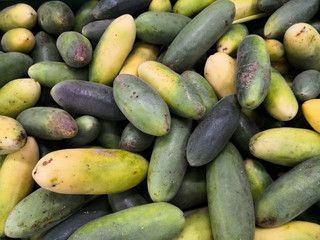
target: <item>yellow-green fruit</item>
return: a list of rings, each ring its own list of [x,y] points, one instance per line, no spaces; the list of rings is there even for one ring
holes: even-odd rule
[[[260,12],[257,7],[257,1],[259,0],[229,0],[231,1],[235,4],[236,8],[236,13],[234,21],[235,20],[236,20],[248,17],[252,15],[256,15],[256,14],[260,13]]]
[[[320,99],[310,99],[312,100],[305,101],[302,105],[302,110],[303,114],[308,122],[312,127],[315,130],[320,133]]]
[[[191,17],[198,13],[202,10],[208,6],[212,3],[216,1],[217,0],[196,0],[198,1],[192,0],[179,0],[174,4],[173,8],[173,12],[178,14],[186,16]]]
[[[10,153],[18,150],[23,147],[26,143],[27,139],[27,135],[24,128],[22,126],[18,121],[13,118],[1,115],[0,116],[0,155],[2,155]]]
[[[263,228],[257,227],[255,231],[255,236],[254,240],[318,240],[320,235],[320,225],[319,225],[315,223],[300,221],[292,221],[281,226],[272,228]]]
[[[114,79],[119,73],[122,66],[125,60],[131,51],[132,50],[136,35],[136,26],[133,18],[130,14],[126,14],[117,18],[111,23],[102,36],[98,44],[95,49],[93,54],[93,58],[89,67],[89,81],[109,85],[111,85]]]
[[[9,52],[20,52],[27,53],[31,51],[34,48],[35,44],[35,38],[32,32],[25,28],[15,28],[6,32],[3,36],[1,40],[1,45],[4,51]]]
[[[263,102],[263,106],[272,117],[280,121],[288,121],[294,118],[298,111],[299,106],[296,98],[293,92],[290,87],[280,73],[273,69],[271,71],[271,78],[268,93]]]
[[[207,60],[205,64],[204,73],[205,78],[207,79],[213,88],[219,100],[224,97],[231,94],[235,94],[235,81],[236,61],[226,53],[219,52],[210,56]]]
[[[4,31],[5,32],[11,29],[16,28],[22,27],[23,28],[31,29],[35,26],[37,19],[37,13],[30,5],[22,3],[19,3],[8,7],[4,9],[0,12],[0,30]]]
[[[279,41],[275,39],[267,39],[265,40],[267,45],[270,58],[271,61],[275,61],[279,59],[284,56],[285,51],[284,48],[283,44]]]
[[[29,78],[23,79],[16,79],[9,82],[0,89],[0,115],[8,116],[14,118],[21,112],[26,109],[35,105],[40,97],[41,89],[40,84],[33,79]]]
[[[185,223],[183,231],[173,240],[213,240],[212,230],[211,229],[209,215],[208,208],[204,207],[192,213],[185,218]]]
[[[119,192],[127,190],[137,185],[146,177],[148,166],[148,162],[140,155],[123,150],[113,149],[96,149],[83,148],[79,149],[66,149],[52,152],[41,158],[32,172],[33,178],[41,187],[54,192],[66,194],[106,194]]]
[[[1,191],[0,198],[0,236],[4,236],[4,232],[5,224],[7,218],[14,207],[25,197],[31,192],[33,187],[34,181],[32,177],[31,172],[34,167],[39,159],[39,151],[37,143],[33,137],[28,137],[27,142],[24,147],[13,153],[8,154],[4,161],[3,165],[0,171],[0,187]]]
[[[170,0],[152,0],[149,6],[149,11],[156,11],[167,12],[171,12],[172,10],[172,6]]]

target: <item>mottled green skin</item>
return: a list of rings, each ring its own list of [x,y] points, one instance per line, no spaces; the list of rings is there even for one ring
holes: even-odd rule
[[[100,133],[101,125],[98,119],[94,117],[88,115],[84,115],[75,119],[76,123],[77,123],[78,131],[76,135],[72,138],[68,139],[66,139],[67,144],[71,146],[78,147],[86,145],[92,142],[98,135]]]
[[[144,197],[134,188],[118,193],[108,194],[108,201],[110,206],[114,213],[115,212],[116,212],[129,208],[146,204],[148,203]]]
[[[123,128],[123,123],[118,121],[114,121],[102,120],[100,118],[101,129],[97,139],[98,144],[103,147],[106,148],[114,149],[119,148],[119,144],[121,137],[122,132],[124,127]]]
[[[10,237],[15,238],[26,238],[45,231],[57,224],[61,222],[80,208],[89,201],[91,197],[86,195],[72,195],[60,194],[49,191],[42,188],[39,188],[25,198],[19,203],[15,207],[10,214],[6,222],[5,229],[5,234]]]
[[[65,3],[61,1],[49,1],[44,3],[39,7],[37,11],[38,17],[38,23],[41,28],[48,33],[52,35],[57,36],[66,31],[68,31],[72,30],[74,26],[75,18],[74,14],[70,7]]]
[[[270,16],[265,24],[264,31],[264,36],[267,38],[282,38],[285,32],[288,28],[296,23],[303,23],[308,21],[316,14],[320,4],[318,0],[309,0],[307,1],[303,0],[292,0],[279,8]]]
[[[168,106],[156,90],[151,86],[138,77],[128,74],[120,74],[115,79],[113,85],[113,90],[114,98],[119,108],[122,112],[133,125],[146,134],[157,136],[162,136],[170,131],[171,118]]]
[[[92,58],[92,55],[93,51],[92,46],[90,42],[86,37],[79,33],[74,31],[67,31],[69,32],[64,32],[61,34],[59,36],[56,43],[57,47],[58,50],[65,63],[66,63],[70,66],[76,68],[81,68],[89,64]]]
[[[192,67],[201,57],[204,53],[208,51],[221,36],[230,28],[235,16],[235,6],[233,2],[225,0],[218,0],[207,7],[194,17],[179,33],[171,43],[164,57],[163,62],[166,65],[176,72],[180,73]]]
[[[83,27],[87,24],[95,20],[92,14],[92,11],[94,7],[98,4],[98,0],[89,0],[81,5],[81,6],[77,11],[75,15],[75,21],[73,30],[77,32],[81,33]]]
[[[266,227],[277,227],[290,221],[320,200],[320,190],[319,186],[320,178],[320,156],[306,160],[290,170],[276,180],[270,185],[267,188],[255,204],[256,222],[259,226]]]
[[[145,42],[153,44],[165,45],[169,45],[178,34],[191,20],[190,18],[179,14],[167,12],[148,11],[141,14],[136,18],[135,22],[136,24],[137,38]]]
[[[56,46],[56,39],[47,33],[43,31],[39,31],[35,36],[35,46],[30,54],[34,62],[34,64],[39,62],[46,61],[56,61],[58,62],[62,60],[58,50]]]
[[[272,13],[282,6],[283,5],[289,1],[290,0],[257,0],[257,7],[260,11],[268,13]]]
[[[83,26],[81,33],[91,41],[94,43],[98,43],[103,34],[108,27],[113,21],[115,19],[105,19],[103,20],[93,21]]]
[[[26,131],[28,135],[31,135],[37,138],[48,140],[59,140],[67,138],[71,138],[75,136],[78,130],[76,122],[70,114],[63,110],[58,108],[48,107],[31,107],[21,112],[16,118],[21,124]]]
[[[224,149],[220,153],[212,162],[207,165],[207,183],[208,205],[210,219],[213,236],[215,240],[245,239],[250,240],[254,240],[255,225],[254,206],[248,178],[242,157],[236,148],[229,142]]]
[[[168,202],[173,198],[179,189],[183,179],[188,164],[186,160],[186,151],[185,151],[189,137],[191,133],[192,124],[192,120],[180,117],[172,116],[171,128],[168,134],[160,137],[156,138],[152,152],[148,172],[148,191],[151,198],[154,202],[162,202],[160,201]]]
[[[163,203],[152,203],[127,209],[99,218],[85,225],[77,230],[69,239],[70,240],[82,239],[85,240],[89,239],[120,240],[157,240],[172,239],[178,235],[182,231],[185,221],[182,210],[168,203],[161,202]]]
[[[47,61],[49,62],[39,62],[31,66],[28,70],[28,75],[32,78],[39,82],[43,86],[48,87],[52,87],[58,83],[67,80],[88,80],[88,68],[84,68],[80,69],[70,67],[66,64],[62,62]]]
[[[185,173],[183,180],[177,193],[170,202],[178,207],[183,210],[192,208],[198,205],[203,204],[207,201],[207,195],[206,174],[206,170],[205,166],[203,167],[188,167]]]
[[[33,63],[33,61],[31,57],[23,53],[17,52],[7,52],[9,53],[4,53],[0,54],[0,87],[1,87],[10,81],[15,79],[20,78],[26,75],[29,68]]]
[[[120,141],[119,146],[122,149],[127,150],[133,152],[138,152],[143,151],[150,147],[152,144],[154,140],[155,136],[147,134],[141,131],[137,128],[131,123],[129,122],[125,129],[123,130]]]
[[[299,102],[303,102],[308,100],[313,99],[320,95],[320,72],[315,70],[305,70],[307,71],[303,71],[295,77],[292,83],[291,88]]]
[[[189,71],[185,71],[180,75],[189,81],[196,89],[198,93],[201,98],[206,109],[205,114],[218,102],[218,99],[214,91],[214,90],[207,80],[200,74],[194,71],[193,71],[187,70]]]
[[[241,106],[246,109],[254,109],[258,107],[263,101],[267,94],[271,78],[271,65],[268,51],[267,46],[264,39],[257,35],[252,34],[245,37],[242,41],[238,49],[237,55],[236,72],[236,77],[235,81],[236,91],[237,98]]]

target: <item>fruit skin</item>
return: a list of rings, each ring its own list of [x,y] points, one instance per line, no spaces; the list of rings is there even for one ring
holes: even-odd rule
[[[83,27],[87,24],[95,20],[95,19],[92,14],[92,12],[93,8],[97,5],[99,1],[97,0],[90,0],[88,1],[83,3],[77,11],[75,15],[75,19],[73,31],[75,31],[81,33]]]
[[[29,68],[33,63],[33,61],[31,57],[23,53],[17,52],[7,52],[9,53],[4,53],[0,54],[0,73],[1,71],[0,80],[0,87],[1,87],[10,81],[25,76]]]
[[[275,39],[267,39],[265,40],[267,45],[270,58],[271,63],[272,62],[280,60],[284,55],[285,53],[284,47],[283,43]]]
[[[298,128],[284,127],[279,128],[273,128],[262,131],[254,135],[250,140],[249,147],[252,154],[257,158],[277,164],[285,166],[294,166],[303,161],[309,158],[320,155],[320,134],[314,131],[308,129]]]
[[[290,87],[280,73],[273,68],[271,71],[271,78],[268,93],[263,102],[263,106],[272,117],[280,121],[289,121],[295,117],[298,111],[299,106],[296,98]]]
[[[71,138],[76,135],[78,130],[76,122],[70,114],[64,110],[59,108],[49,107],[43,106],[45,107],[32,107],[25,110],[20,113],[16,118],[22,125],[28,134],[41,139],[52,140],[59,140],[67,138]]]
[[[112,23],[114,19],[103,19],[105,20],[101,20],[93,21],[87,24],[82,28],[81,33],[86,37],[95,45],[98,43],[101,37],[110,24]]]
[[[60,54],[63,59],[69,66],[77,68],[81,68],[89,64],[92,58],[92,46],[89,40],[81,34],[77,32],[73,31],[66,31],[59,35],[56,42],[57,48]]]
[[[27,135],[25,130],[21,124],[21,123],[16,120],[13,118],[5,116],[0,115],[0,155],[4,155],[9,153],[14,152],[20,149],[26,144],[27,140]]]
[[[302,221],[292,221],[288,223],[278,227],[270,228],[265,228],[257,227],[255,231],[255,240],[267,240],[271,239],[276,240],[314,240],[318,239],[318,237],[320,233],[320,225],[314,223]]]
[[[192,124],[192,120],[178,117],[172,116],[170,132],[165,135],[156,138],[152,151],[152,153],[148,170],[148,182],[147,184],[148,192],[153,202],[168,202],[173,198],[179,189],[183,180],[183,178],[187,168],[187,162],[185,156],[186,155],[185,151],[189,137],[191,133]]]
[[[39,31],[35,36],[35,42],[36,42],[35,46],[31,52],[30,53],[31,58],[32,56],[33,62],[34,64],[43,61],[54,61],[58,62],[62,60],[58,50],[56,46],[56,39],[47,33],[43,31]]]
[[[102,84],[84,81],[76,80],[66,80],[57,84],[51,89],[50,93],[54,100],[62,107],[68,111],[74,113],[86,115],[90,115],[101,119],[108,120],[124,120],[126,119],[115,102],[113,92],[113,88]]]
[[[290,0],[257,0],[257,8],[263,12],[272,13],[275,11],[283,5],[289,1]]]
[[[12,5],[1,10],[0,13],[0,30],[4,32],[5,32],[11,29],[19,27],[30,29],[32,29],[35,25],[37,21],[37,13],[30,5],[22,3],[17,3],[19,4]]]
[[[95,19],[99,20],[104,19],[116,18],[122,15],[127,14],[132,14],[148,8],[148,7],[151,2],[151,0],[138,0],[134,1],[122,0],[101,0],[94,8],[92,11],[92,15],[93,15]]]
[[[65,149],[52,152],[40,159],[32,172],[32,176],[41,187],[54,192],[66,194],[106,194],[119,192],[127,190],[139,184],[147,175],[148,163],[141,155],[118,149],[102,149],[80,148],[74,149]],[[67,162],[64,160],[68,158]]]
[[[118,149],[119,148],[119,144],[121,137],[122,132],[124,127],[123,128],[123,124],[121,121],[117,121],[103,120],[100,119],[101,127],[101,129],[99,134],[97,138],[97,143],[104,148],[110,148],[110,149],[114,148]]]
[[[313,99],[320,95],[320,72],[319,72],[315,70],[305,70],[307,71],[303,71],[294,78],[292,83],[291,88],[299,102],[303,102],[308,100]]]
[[[27,78],[21,79],[16,79],[9,82],[0,89],[0,115],[8,116],[14,118],[21,112],[26,109],[35,105],[39,99],[41,93],[41,89],[40,84],[33,79]]]
[[[30,174],[39,159],[39,151],[37,143],[33,137],[28,137],[26,144],[22,148],[17,151],[8,154],[5,159],[0,171],[0,186],[1,190],[0,201],[0,236],[4,236],[4,232],[5,224],[7,218],[14,207],[25,197],[31,193],[34,182],[33,178]]]
[[[287,58],[290,64],[291,64],[295,67],[300,70],[315,70],[320,71],[320,35],[314,27],[309,24],[305,23],[298,23],[293,25],[287,29],[284,35],[283,42],[285,49]]]
[[[176,1],[172,9],[174,13],[190,17],[192,17],[198,13],[202,10],[207,7],[214,2],[216,1],[214,0],[201,0],[197,1],[187,0],[179,0],[177,1]]]
[[[5,235],[14,238],[26,238],[43,232],[51,228],[64,220],[83,206],[94,197],[86,195],[71,195],[59,194],[40,188],[30,194],[17,204],[10,214],[5,225]],[[33,212],[29,212],[31,208]]]
[[[171,123],[171,117],[168,106],[157,91],[150,85],[138,77],[130,74],[120,74],[115,79],[113,85],[113,92],[114,98],[119,108],[126,117],[133,125],[146,134],[157,136],[161,136],[169,132]]]
[[[118,74],[125,60],[131,51],[132,50],[136,35],[136,28],[134,20],[132,16],[128,14],[126,14],[119,17],[112,22],[101,37],[99,42],[94,51],[92,60],[89,66],[89,81],[94,82],[101,83],[107,85],[111,85],[114,79]]]
[[[148,8],[149,11],[155,11],[168,12],[172,12],[172,5],[170,1],[171,0],[152,0]]]
[[[225,146],[231,137],[235,130],[239,122],[240,116],[240,108],[235,96],[234,95],[230,95],[221,99],[207,114],[196,127],[193,131],[188,141],[186,152],[187,160],[190,166],[201,166],[206,164],[213,160]]]
[[[57,84],[63,81],[72,79],[81,80],[88,80],[88,68],[80,68],[82,69],[74,68],[69,66],[63,62],[47,61],[45,62],[39,62],[33,65],[28,69],[28,73],[29,77],[34,79],[40,83],[42,87],[43,86],[51,88]]]
[[[262,103],[268,92],[271,76],[271,69],[270,60],[267,47],[265,40],[261,37],[255,34],[251,34],[246,36],[242,41],[238,49],[237,55],[236,72],[236,77],[235,81],[237,98],[240,104],[243,108],[251,110],[256,108]]]
[[[319,7],[319,0],[311,0],[307,1],[301,0],[291,0],[277,9],[268,19],[264,27],[264,36],[267,38],[279,38],[283,37],[284,33],[288,28],[296,23],[302,23],[306,22],[312,18],[316,14]]]
[[[35,44],[35,38],[32,32],[25,28],[15,28],[8,31],[2,36],[1,43],[2,49],[6,52],[17,52],[28,53],[34,48]]]
[[[68,31],[72,30],[74,26],[75,18],[74,14],[70,7],[65,3],[61,1],[47,1],[49,2],[44,2],[38,9],[37,11],[38,15],[38,23],[41,28],[42,29],[48,33],[54,36],[57,36],[66,31]]]
[[[255,205],[256,221],[257,225],[264,227],[276,227],[287,223],[292,220],[307,209],[320,200],[320,192],[319,188],[320,174],[320,157],[318,156],[306,160],[291,169],[272,183],[267,188],[258,199]],[[300,194],[302,190],[304,194]]]
[[[219,0],[210,5],[193,18],[179,33],[172,42],[164,56],[163,63],[178,73],[180,73],[192,67],[211,46],[230,28],[235,15],[235,5],[231,1]],[[212,23],[214,23],[214,28],[212,27]]]
[[[308,122],[312,127],[313,129],[319,133],[320,133],[320,111],[319,113],[320,105],[320,99],[313,99],[306,101],[301,105],[303,114]]]
[[[254,239],[255,223],[254,206],[247,174],[242,157],[233,144],[228,143],[225,147],[213,161],[207,165],[207,183],[208,205],[210,220],[214,240],[235,239]]]
[[[145,42],[153,44],[165,45],[169,45],[178,34],[191,20],[190,18],[185,16],[174,13],[153,11],[148,11],[141,14],[136,18],[135,22],[136,24],[137,38]]]
[[[77,230],[68,240],[98,238],[108,240],[114,239],[123,240],[134,240],[138,239],[143,240],[151,240],[172,239],[178,235],[182,230],[185,223],[185,219],[182,211],[178,208],[168,203],[163,202],[159,203],[152,203],[123,210],[92,221]],[[123,223],[125,221],[125,226]]]
[[[140,78],[150,84],[161,96],[168,105],[171,111],[177,115],[188,118],[195,119],[199,119],[203,117],[205,113],[205,107],[201,98],[198,94],[196,88],[179,74],[176,73],[166,66],[158,62],[154,61],[146,61],[139,66],[138,70],[138,74]]]

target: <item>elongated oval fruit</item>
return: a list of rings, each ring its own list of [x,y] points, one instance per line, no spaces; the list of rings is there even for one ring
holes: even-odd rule
[[[15,28],[8,31],[2,36],[1,43],[2,49],[6,52],[17,52],[28,53],[34,48],[35,44],[35,38],[32,32],[25,28]]]
[[[179,33],[172,42],[164,56],[163,63],[176,72],[180,73],[192,67],[211,46],[231,27],[231,24],[235,16],[235,6],[233,2],[225,0],[218,0],[204,9],[191,20]]]
[[[150,85],[138,77],[130,74],[121,74],[116,77],[113,86],[113,92],[116,103],[122,112],[133,125],[143,132],[151,135],[160,136],[169,132],[171,123],[171,118],[168,106],[157,91]]]
[[[255,205],[256,223],[262,227],[276,227],[288,223],[307,209],[320,200],[320,190],[319,186],[320,178],[320,156],[318,155],[317,157],[311,158],[304,161],[293,168],[280,177],[267,187],[267,188],[258,199]]]
[[[111,240],[115,239],[120,240],[155,240],[172,239],[178,235],[182,230],[185,223],[185,219],[181,210],[173,205],[165,202],[159,203],[152,203],[123,210],[94,220],[80,228],[68,239],[71,240],[77,240],[98,239]]]
[[[240,44],[237,54],[236,73],[236,77],[235,81],[236,87],[236,94],[239,102],[242,107],[246,109],[255,109],[262,103],[268,92],[271,76],[271,69],[270,58],[268,53],[268,49],[264,39],[258,35],[252,34],[245,37]]]
[[[254,135],[250,140],[249,147],[252,154],[257,158],[277,164],[287,166],[293,166],[309,158],[320,155],[320,134],[312,130],[299,128],[282,127],[280,128],[274,128],[262,131]]]
[[[312,127],[313,129],[319,133],[320,133],[320,99],[312,99],[307,101],[302,104],[302,112],[306,119]]]
[[[230,95],[223,98],[217,103],[214,106],[200,123],[194,130],[191,135],[188,141],[186,152],[186,156],[188,161],[191,166],[201,166],[206,164],[213,160],[225,146],[229,140],[236,129],[239,122],[240,116],[240,108],[234,95]]]
[[[94,82],[111,85],[114,79],[118,74],[125,60],[129,54],[133,47],[136,35],[136,28],[134,20],[132,16],[128,14],[126,14],[119,17],[113,21],[105,31],[100,40],[93,53],[93,57],[91,62],[89,66],[89,81]]]
[[[146,177],[148,166],[148,162],[140,155],[123,150],[111,149],[67,149],[55,151],[48,154],[41,158],[32,172],[32,176],[39,185],[44,188],[58,193],[71,194],[106,194],[124,191],[133,187],[139,183]]]
[[[25,130],[19,121],[18,121],[13,118],[5,116],[0,115],[0,155],[4,155],[18,150],[21,148],[26,144],[27,140],[27,135]]]
[[[201,98],[197,92],[196,88],[179,74],[178,74],[166,66],[158,62],[154,61],[146,61],[140,65],[138,69],[138,73],[139,77],[151,85],[161,96],[168,105],[171,111],[176,114],[183,117],[194,119],[200,119],[205,113],[205,107]]]

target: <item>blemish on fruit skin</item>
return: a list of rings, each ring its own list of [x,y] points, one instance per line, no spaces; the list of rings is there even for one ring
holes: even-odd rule
[[[45,161],[41,164],[44,166],[45,166],[50,163],[53,159],[51,158],[47,161]]]
[[[101,154],[112,157],[117,157],[117,155],[112,154],[101,150],[98,150],[94,153],[98,154]]]

